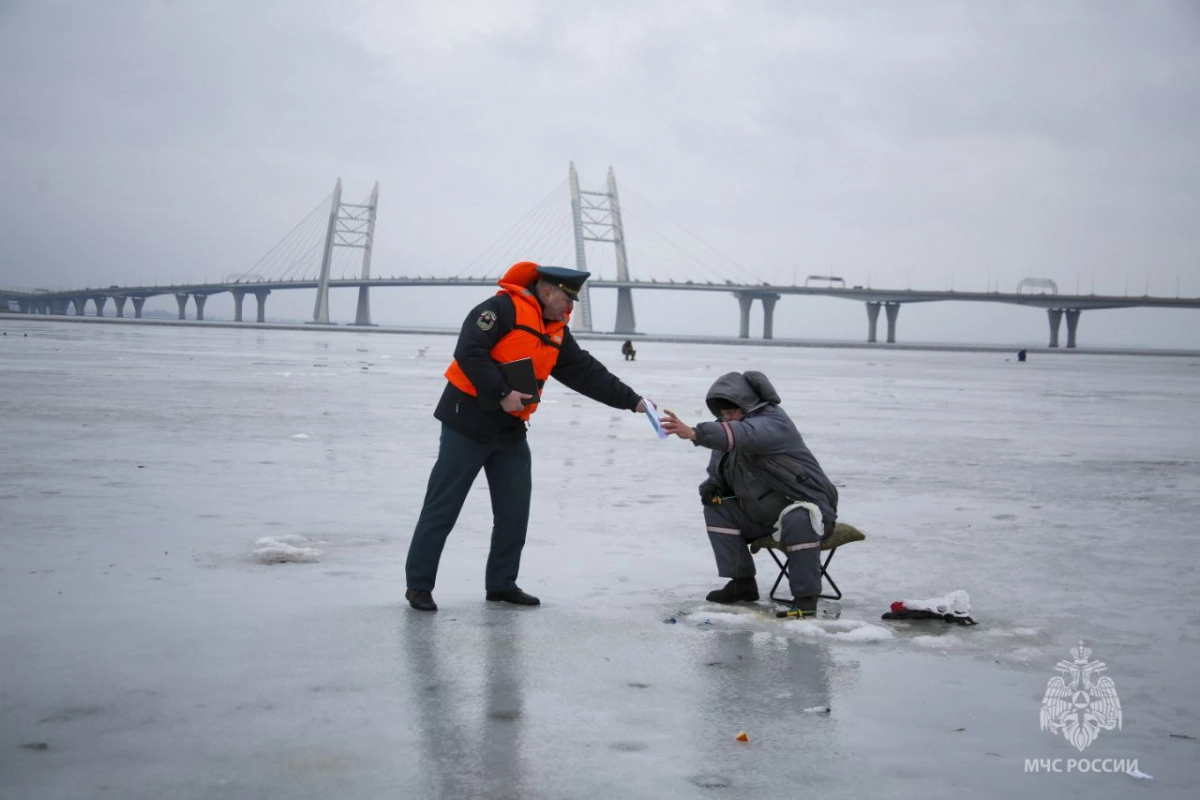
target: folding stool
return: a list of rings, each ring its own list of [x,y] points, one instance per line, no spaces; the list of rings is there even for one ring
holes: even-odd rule
[[[821,574],[824,581],[828,582],[834,594],[820,594],[821,599],[840,600],[843,594],[829,573],[828,568],[831,561],[838,548],[850,543],[865,540],[865,534],[854,526],[838,521],[832,534],[821,542],[820,550],[827,553],[821,565]],[[788,597],[776,596],[777,589],[788,576],[786,557],[783,544],[768,536],[753,541],[750,546],[751,552],[755,553],[762,549],[766,549],[780,570],[769,595],[773,601],[790,605],[793,600],[788,586]]]

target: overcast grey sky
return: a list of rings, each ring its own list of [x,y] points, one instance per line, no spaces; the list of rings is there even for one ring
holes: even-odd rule
[[[1063,292],[1200,296],[1200,4],[1193,2],[542,2],[394,2],[291,0],[165,2],[0,0],[0,162],[6,190],[1,198],[0,285],[28,287],[205,280],[249,269],[343,179],[347,201],[358,202],[381,183],[374,274],[459,274],[562,183],[573,160],[585,188],[601,188],[611,164],[621,193],[633,275],[684,280],[696,269],[737,269],[776,284],[817,273],[884,288],[1014,289],[1022,277],[1054,278]],[[1045,340],[1045,312],[1006,306],[943,303],[904,307],[900,338]],[[1200,347],[1200,311],[1085,312],[1081,341]],[[777,310],[776,335],[865,336],[865,313],[853,303],[785,298]],[[737,333],[733,298],[636,297],[640,328],[689,330],[720,316],[721,332]],[[376,321],[460,316],[475,298],[389,291],[373,295]],[[706,265],[671,262],[671,239],[691,237],[709,249]],[[267,309],[311,309],[312,298],[274,296]],[[354,315],[350,296],[333,301],[346,320]],[[596,292],[600,328],[612,303]]]

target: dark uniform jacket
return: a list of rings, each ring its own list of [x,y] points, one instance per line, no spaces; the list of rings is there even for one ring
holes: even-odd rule
[[[826,535],[830,534],[836,519],[838,493],[807,446],[790,418],[778,404],[781,400],[765,375],[760,372],[726,373],[714,383],[707,396],[708,405],[715,410],[714,399],[735,403],[745,413],[742,421],[705,422],[695,425],[695,444],[712,449],[707,479],[701,486],[701,493],[714,490],[721,496],[736,496],[749,517],[762,524],[774,524],[782,510],[796,501],[813,502],[821,511]]]
[[[499,401],[510,392],[489,352],[515,326],[516,314],[512,298],[507,293],[499,293],[479,304],[466,316],[453,356],[480,396]],[[570,388],[592,399],[612,407],[634,411],[641,398],[589,353],[580,347],[568,328],[564,328],[560,352],[551,376]],[[433,414],[437,419],[459,432],[481,441],[489,441],[496,437],[503,439],[518,439],[526,436],[526,426],[519,418],[500,409],[482,409],[478,400],[448,382]],[[497,321],[486,331],[475,323],[487,310],[494,313]]]

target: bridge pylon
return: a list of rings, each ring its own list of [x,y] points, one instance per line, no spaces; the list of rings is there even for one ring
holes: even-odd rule
[[[317,289],[317,294],[312,322],[316,324],[330,324],[328,302],[330,271],[334,247],[359,248],[363,250],[361,277],[364,281],[370,279],[370,268],[379,186],[377,181],[366,204],[348,204],[341,201],[342,185],[339,177],[335,185]],[[355,325],[370,326],[369,287],[363,284],[359,289]]]
[[[619,202],[614,172],[611,165],[608,170],[606,192],[580,191],[575,165],[571,162],[569,172],[576,255],[576,268],[586,271],[585,241],[612,243],[616,247],[617,281],[630,281]],[[636,329],[631,288],[622,286],[618,291],[617,312],[614,333],[635,334]],[[589,295],[586,283],[580,299],[581,321],[580,330],[589,331],[593,330]]]

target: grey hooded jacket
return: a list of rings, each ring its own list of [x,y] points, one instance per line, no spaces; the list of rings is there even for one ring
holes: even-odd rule
[[[713,450],[708,467],[708,479],[700,486],[713,485],[721,496],[736,496],[749,517],[756,522],[773,525],[784,508],[796,501],[813,502],[822,512],[825,536],[830,533],[836,520],[838,494],[785,411],[779,407],[780,398],[765,375],[755,370],[743,373],[733,372],[721,376],[708,391],[706,401],[715,416],[720,416],[715,399],[734,403],[745,412],[742,421],[703,422],[696,425],[694,444]]]

